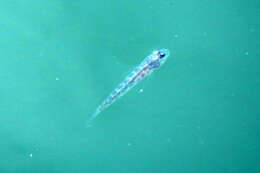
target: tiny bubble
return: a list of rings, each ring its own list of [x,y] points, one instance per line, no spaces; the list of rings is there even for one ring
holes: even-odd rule
[[[58,80],[56,81],[60,80],[57,76],[55,80]]]
[[[129,146],[133,145],[129,142],[129,143],[126,144]]]
[[[245,52],[245,55],[249,55],[249,53],[247,52]]]
[[[142,93],[143,91],[143,89],[140,89],[139,92]]]
[[[28,157],[32,157],[32,153],[28,155],[30,156]]]

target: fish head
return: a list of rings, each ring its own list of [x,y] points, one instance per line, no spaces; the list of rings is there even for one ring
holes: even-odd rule
[[[167,59],[169,56],[169,50],[167,49],[160,49],[155,51],[154,50],[153,55],[152,62],[150,64],[154,67],[152,68],[156,68],[163,64]]]
[[[160,64],[162,65],[167,59],[169,56],[169,50],[167,49],[161,49],[157,51],[158,56]]]

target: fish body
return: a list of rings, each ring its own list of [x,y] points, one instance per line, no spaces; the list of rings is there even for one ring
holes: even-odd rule
[[[90,118],[90,120],[94,119],[98,114],[106,108],[108,107],[114,102],[124,95],[128,91],[147,76],[149,76],[154,70],[158,68],[165,62],[169,55],[169,51],[166,49],[161,49],[156,51],[155,51],[143,60],[123,81],[114,90],[103,102],[96,110],[92,115]]]

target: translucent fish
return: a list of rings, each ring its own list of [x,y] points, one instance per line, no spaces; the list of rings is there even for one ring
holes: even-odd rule
[[[142,80],[146,77],[150,75],[154,70],[159,68],[167,59],[169,55],[169,51],[166,49],[161,49],[155,51],[144,59],[137,67],[135,67],[133,71],[122,81],[106,99],[100,104],[96,110],[92,115],[89,120],[90,121],[94,119],[96,117],[105,109],[125,94],[133,87]]]

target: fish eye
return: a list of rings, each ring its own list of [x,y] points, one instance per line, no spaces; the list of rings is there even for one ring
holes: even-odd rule
[[[165,53],[161,52],[159,54],[160,57],[158,58],[163,59],[161,58],[165,57]]]

